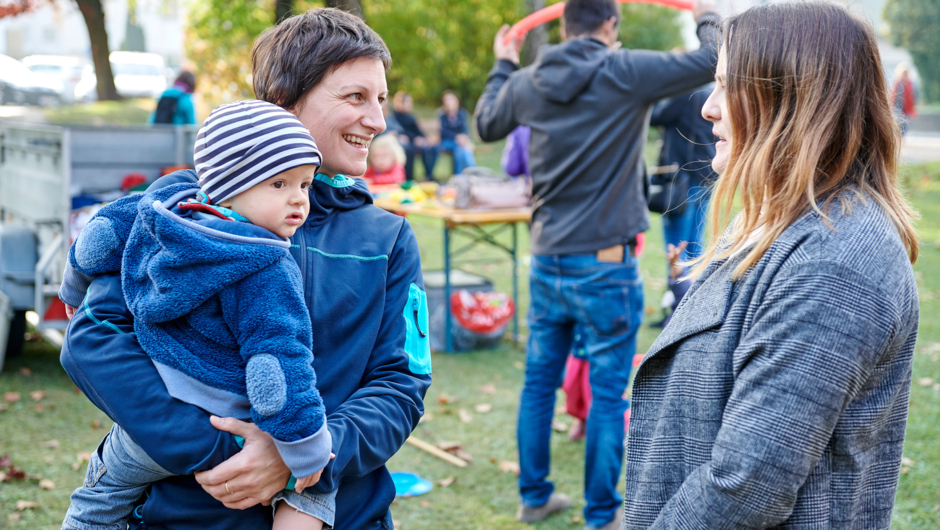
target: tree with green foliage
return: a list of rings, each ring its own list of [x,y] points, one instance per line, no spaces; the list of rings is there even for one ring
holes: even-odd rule
[[[925,100],[932,102],[940,102],[940,0],[888,0],[884,10],[884,16],[890,26],[891,39],[894,44],[907,48],[922,79],[922,90]]]
[[[528,0],[389,0],[366,2],[359,0],[329,0],[330,5],[361,6],[368,24],[381,35],[389,47],[394,62],[388,76],[390,91],[407,90],[421,103],[437,105],[444,90],[454,90],[469,109],[481,92],[488,72],[493,63],[492,41],[500,25],[514,23],[542,3]],[[204,0],[192,3],[187,30],[187,55],[195,64],[202,94],[211,105],[251,96],[250,77],[250,49],[258,35],[286,13],[298,13],[324,4],[308,0]],[[624,6],[621,36],[625,47],[661,50],[667,50],[681,43],[679,12],[668,8],[637,4]],[[558,21],[546,27],[549,42],[559,42]]]

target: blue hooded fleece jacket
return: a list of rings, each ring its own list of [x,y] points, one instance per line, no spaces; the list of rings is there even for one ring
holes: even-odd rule
[[[386,464],[414,429],[424,410],[423,400],[432,377],[427,339],[427,312],[417,242],[406,220],[376,208],[362,180],[319,176],[310,190],[311,211],[303,227],[291,239],[291,255],[300,266],[306,305],[314,328],[314,364],[336,458],[330,461],[313,491],[321,493],[337,490],[335,527],[339,529],[376,529],[392,527],[389,507],[396,493]],[[180,475],[154,483],[140,513],[144,521],[137,528],[186,530],[271,529],[271,509],[260,505],[243,511],[230,510],[204,492],[191,474],[220,464],[241,450],[232,435],[212,428],[207,412],[170,397],[150,357],[142,350],[134,334],[133,317],[125,304],[119,274],[102,274],[86,286],[79,283],[64,284],[59,294],[67,304],[83,308],[69,323],[61,356],[63,367],[88,398],[118,424],[163,468]],[[189,169],[162,178],[151,189],[181,182],[195,183],[195,173]]]
[[[332,445],[312,365],[310,318],[305,310],[300,270],[288,251],[291,243],[256,225],[200,215],[175,207],[181,202],[198,194],[198,186],[183,183],[123,198],[99,210],[70,248],[69,263],[77,271],[90,276],[120,271],[125,299],[134,318],[134,326],[141,346],[153,359],[171,396],[220,416],[250,418],[273,437],[281,455],[295,476],[309,476],[321,470],[329,460]]]

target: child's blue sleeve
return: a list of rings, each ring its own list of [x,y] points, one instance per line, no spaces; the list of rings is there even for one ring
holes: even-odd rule
[[[234,332],[246,365],[246,383],[252,419],[260,428],[271,435],[285,463],[296,477],[306,477],[323,469],[329,462],[333,441],[326,425],[325,409],[316,384],[316,378],[312,365],[312,332],[309,314],[304,301],[300,270],[286,251],[284,258],[271,266],[239,282],[236,287],[222,292],[223,310],[228,326]]]

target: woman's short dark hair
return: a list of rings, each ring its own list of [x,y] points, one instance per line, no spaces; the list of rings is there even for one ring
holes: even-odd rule
[[[576,37],[591,34],[598,30],[604,22],[613,17],[619,22],[621,17],[620,7],[616,0],[569,0],[564,4],[563,19],[565,32],[568,37]]]
[[[195,77],[193,73],[188,71],[182,71],[175,80],[175,84],[181,84],[187,87],[190,93],[194,92],[196,81]]]
[[[331,8],[320,8],[310,10],[303,14],[285,19],[259,36],[254,45],[251,56],[253,69],[252,78],[253,89],[257,98],[280,106],[287,109],[293,109],[305,93],[319,84],[326,75],[348,61],[363,57],[380,60],[387,70],[391,63],[390,53],[382,38],[359,18],[342,10]]]

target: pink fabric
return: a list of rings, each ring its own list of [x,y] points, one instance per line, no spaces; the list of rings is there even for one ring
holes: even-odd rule
[[[583,421],[587,418],[590,409],[591,399],[591,390],[589,378],[589,362],[570,355],[567,360],[565,376],[562,387],[566,394],[566,412],[570,415]]]
[[[406,178],[404,169],[400,164],[396,164],[386,172],[382,173],[377,173],[373,166],[368,166],[366,173],[361,177],[369,184],[381,185],[388,184],[399,184],[405,182]]]

